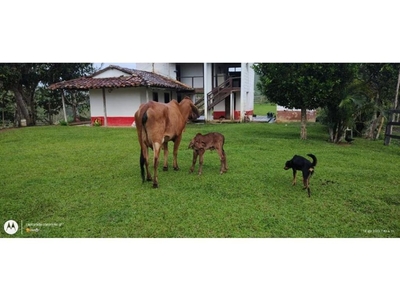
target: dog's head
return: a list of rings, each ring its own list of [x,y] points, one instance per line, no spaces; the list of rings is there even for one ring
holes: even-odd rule
[[[292,169],[292,161],[290,160],[288,161],[286,161],[284,168],[286,170],[290,169],[291,167]]]

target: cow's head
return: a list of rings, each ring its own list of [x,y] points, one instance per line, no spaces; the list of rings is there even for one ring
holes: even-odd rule
[[[199,118],[200,116],[200,114],[198,109],[193,103],[192,105],[192,111],[189,115],[189,120],[195,120]]]

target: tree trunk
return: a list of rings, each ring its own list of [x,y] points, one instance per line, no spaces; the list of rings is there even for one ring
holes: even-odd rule
[[[344,122],[339,122],[337,125],[337,133],[335,141],[335,143],[339,144],[342,140],[345,134],[345,131],[346,129],[344,125]]]
[[[382,117],[380,114],[379,116],[377,110],[374,114],[373,118],[370,123],[369,127],[367,129],[365,134],[365,138],[373,140],[375,140],[378,134],[377,132],[378,124],[380,124],[380,121]]]
[[[332,127],[328,127],[330,142],[334,142],[334,129]]]
[[[19,112],[22,114],[22,118],[24,118],[25,119],[27,124],[32,125],[32,119],[29,113],[29,112],[28,108],[24,100],[22,95],[18,89],[15,88],[12,90],[15,96],[16,101]]]
[[[72,97],[71,103],[73,114],[73,118],[74,122],[79,122],[78,113],[78,102],[76,98],[76,93],[73,93],[71,99]]]
[[[7,93],[6,91],[2,96],[2,102],[1,100],[2,104],[2,128],[5,128],[5,109],[6,107],[5,100]]]
[[[307,127],[306,129],[307,121],[307,109],[305,108],[301,108],[301,139],[306,140],[307,138]]]
[[[36,125],[36,107],[34,99],[34,92],[28,94],[25,96],[25,100],[28,104],[29,103],[30,108],[31,122],[26,124],[32,125]]]
[[[368,128],[367,129],[365,134],[365,138],[374,140],[376,137],[376,132],[381,115],[380,117],[378,109],[379,105],[379,93],[377,93],[375,101],[375,107],[373,117]]]
[[[379,123],[380,123],[379,127],[375,136],[374,139],[377,140],[379,139],[380,133],[382,129],[384,122],[384,118],[382,114],[381,114],[378,119],[380,119]]]

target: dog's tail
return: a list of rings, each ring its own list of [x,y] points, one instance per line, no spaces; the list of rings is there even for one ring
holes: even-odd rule
[[[317,159],[315,155],[311,154],[307,154],[307,156],[311,157],[313,161],[312,163],[312,167],[315,167],[317,164]]]

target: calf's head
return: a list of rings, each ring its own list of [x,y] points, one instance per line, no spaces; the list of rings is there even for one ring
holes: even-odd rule
[[[202,140],[202,135],[201,133],[197,133],[195,137],[191,140],[189,144],[188,149],[199,149],[204,148],[205,144]]]

